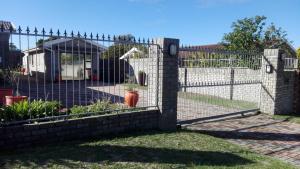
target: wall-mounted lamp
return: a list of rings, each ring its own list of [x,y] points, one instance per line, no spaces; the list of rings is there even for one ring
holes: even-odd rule
[[[268,64],[267,66],[266,64],[266,73],[270,73],[269,74],[273,72],[273,68],[272,65]]]
[[[174,44],[170,44],[169,47],[169,55],[172,56],[176,56],[177,52],[177,46]]]

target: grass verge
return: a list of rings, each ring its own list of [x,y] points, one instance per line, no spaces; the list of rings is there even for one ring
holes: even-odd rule
[[[38,147],[34,149],[26,149],[8,153],[0,152],[0,168],[96,168],[157,168],[161,169],[166,168],[193,168],[216,169],[220,168],[224,169],[235,168],[250,169],[254,168],[263,169],[291,169],[295,167],[278,160],[265,156],[257,154],[221,139],[190,131],[184,130],[180,130],[172,133],[164,133],[155,131],[149,132],[143,132],[129,135],[120,135],[114,138],[104,138],[92,141],[78,142],[70,142],[57,145]]]
[[[274,114],[273,119],[280,120],[284,120],[286,121],[300,124],[300,115],[275,115]]]
[[[179,92],[178,95],[179,98],[187,99],[205,103],[215,105],[224,107],[228,108],[245,109],[256,109],[257,107],[257,103],[250,102],[244,101],[234,100],[226,99],[219,97],[207,95],[197,94],[198,93],[183,92]]]

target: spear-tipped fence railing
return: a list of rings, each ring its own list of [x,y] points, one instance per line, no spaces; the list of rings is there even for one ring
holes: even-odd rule
[[[179,72],[178,111],[178,121],[184,121],[210,119],[240,112],[246,112],[255,110],[259,107],[259,103],[261,84],[261,75],[260,71],[261,67],[262,53],[254,51],[249,51],[245,52],[241,51],[233,51],[222,49],[182,46],[179,51],[179,58],[178,62]]]
[[[52,29],[47,33],[44,27],[40,32],[36,27],[32,30],[28,27],[23,31],[21,27],[15,28],[11,25],[8,30],[3,24],[0,27],[0,35],[9,36],[9,44],[10,48],[2,59],[0,67],[4,73],[4,77],[8,77],[11,73],[6,72],[18,72],[18,77],[16,82],[5,80],[1,83],[2,88],[13,88],[15,95],[27,96],[29,105],[38,101],[45,102],[57,102],[60,106],[58,110],[52,108],[49,114],[45,107],[45,113],[35,114],[37,107],[29,106],[27,117],[0,117],[2,120],[1,124],[9,124],[65,118],[71,116],[80,116],[94,114],[101,114],[105,112],[121,112],[132,108],[125,105],[124,100],[127,88],[133,89],[138,91],[139,97],[137,105],[134,109],[145,109],[158,106],[149,102],[147,82],[151,66],[150,62],[155,60],[151,54],[152,46],[158,46],[153,40],[141,38],[136,38],[131,35],[115,36],[100,34],[77,33],[57,30],[56,32]],[[11,106],[2,106],[2,111],[6,111],[6,108]],[[130,52],[133,48],[137,49],[139,52]],[[142,76],[138,72],[143,72]]]

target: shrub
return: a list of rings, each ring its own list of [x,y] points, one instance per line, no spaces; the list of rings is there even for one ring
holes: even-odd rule
[[[116,104],[112,104],[109,100],[99,100],[94,103],[90,105],[86,106],[75,106],[70,109],[70,114],[76,115],[86,113],[91,113],[104,114],[108,113],[105,111],[112,111],[119,108],[120,107]]]
[[[6,121],[17,120],[22,120],[30,118],[29,109],[29,103],[26,101],[21,101],[23,102],[16,103],[10,106],[5,107],[4,109],[4,113],[6,118],[5,119]]]
[[[53,115],[57,115],[59,111],[60,105],[57,101],[44,101],[40,100],[36,101],[36,100],[30,103],[30,111],[33,118],[38,118],[45,117]]]
[[[74,117],[81,117],[77,114],[80,114],[88,112],[88,107],[86,106],[78,106],[77,105],[73,106],[70,110],[70,114],[73,115],[77,115]]]
[[[0,109],[0,117],[1,121],[24,120],[32,118],[38,118],[45,117],[53,115],[57,115],[59,111],[59,107],[60,107],[59,103],[55,101],[45,101],[39,100],[37,101],[33,101],[30,103],[27,101],[20,102],[18,103],[14,103],[13,105],[4,107]]]

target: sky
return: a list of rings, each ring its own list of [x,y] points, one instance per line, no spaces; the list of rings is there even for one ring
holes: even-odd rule
[[[221,41],[224,34],[230,32],[232,23],[238,19],[260,15],[266,16],[268,25],[273,23],[287,32],[289,40],[293,41],[292,45],[296,48],[300,47],[300,0],[9,0],[7,1],[1,0],[0,20],[12,21],[17,26],[35,28],[33,27],[58,30],[56,29],[71,31],[89,32],[114,35],[127,34],[132,34],[136,37],[152,38],[159,37],[179,38],[182,45],[200,45],[215,44]]]

